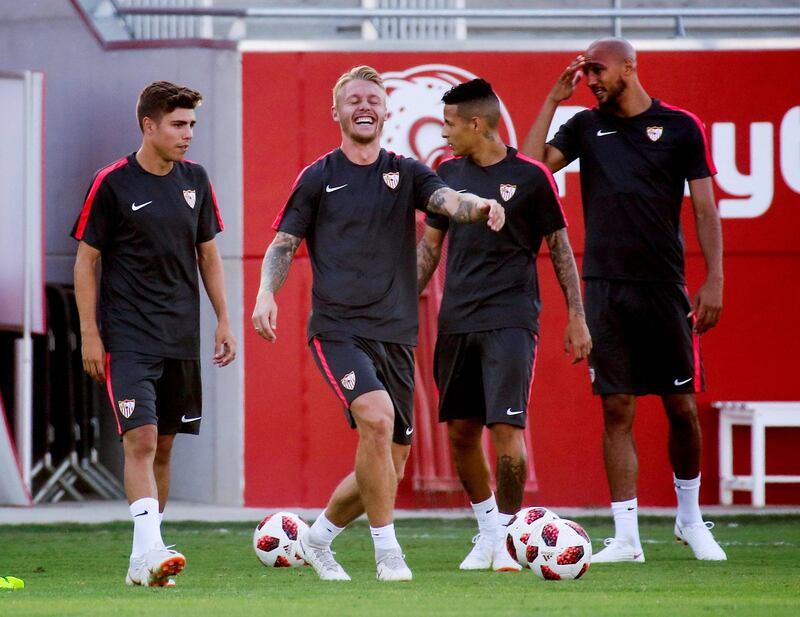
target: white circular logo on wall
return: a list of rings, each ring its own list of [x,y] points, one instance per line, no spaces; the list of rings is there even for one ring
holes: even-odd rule
[[[440,99],[446,91],[456,85],[478,77],[459,67],[441,64],[426,64],[398,72],[387,72],[382,74],[387,93],[388,116],[384,126],[382,144],[386,149],[399,154],[415,158],[434,168],[445,158],[451,155],[450,148],[441,136],[443,104]],[[500,138],[513,147],[517,146],[516,135],[511,118],[502,100],[500,100]]]

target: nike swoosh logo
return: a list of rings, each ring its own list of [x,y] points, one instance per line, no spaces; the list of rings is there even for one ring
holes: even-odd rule
[[[343,185],[332,187],[330,185],[326,185],[326,189],[325,189],[327,193],[331,193],[341,189],[349,185],[347,184],[343,184]]]
[[[675,379],[673,383],[674,383],[675,386],[680,386],[685,384],[691,381],[692,377],[689,378],[681,381],[682,380]]]
[[[513,409],[509,408],[506,410],[506,414],[510,416],[517,415],[524,413],[526,411],[524,410],[525,409],[512,411],[512,410]]]
[[[182,424],[183,423],[187,423],[197,421],[201,419],[201,416],[191,418],[187,418],[185,414],[184,414],[181,419]]]
[[[491,508],[484,513],[488,514],[491,513],[495,508],[493,507]]]
[[[147,515],[148,514],[148,510],[146,510],[138,514],[134,515],[134,517],[138,517],[140,516]]]
[[[406,435],[409,436],[413,433],[413,427],[408,427],[405,432]]]
[[[598,130],[597,132],[597,136],[603,136],[617,133],[617,131],[606,131]]]
[[[150,204],[154,202],[152,200],[147,202],[146,202],[137,206],[135,202],[133,203],[131,207],[132,211],[136,211],[140,209],[145,207]]]

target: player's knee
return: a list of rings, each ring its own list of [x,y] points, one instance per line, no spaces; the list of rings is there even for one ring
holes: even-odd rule
[[[147,425],[128,430],[123,437],[123,448],[126,459],[147,459],[152,460],[155,458],[157,447],[157,429],[155,425]]]
[[[498,455],[507,455],[515,458],[519,458],[524,456],[525,449],[523,429],[519,427],[505,424],[495,424],[490,427],[491,435],[495,450]]]
[[[368,412],[361,413],[356,416],[356,421],[360,438],[388,444],[390,443],[393,435],[394,419],[392,413],[388,413],[384,410],[371,410]]]
[[[634,398],[628,395],[611,395],[603,398],[603,404],[604,424],[606,432],[631,432],[635,415]]]

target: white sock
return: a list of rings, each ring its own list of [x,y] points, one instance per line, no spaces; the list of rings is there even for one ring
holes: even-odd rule
[[[623,540],[629,543],[637,550],[641,550],[641,545],[638,526],[638,502],[637,497],[629,500],[618,502],[612,502],[611,507],[615,525],[615,539]]]
[[[156,498],[147,497],[139,499],[131,504],[129,508],[134,523],[133,540],[131,555],[137,558],[155,547],[163,547],[164,545],[161,535],[160,528],[159,503]]]
[[[699,505],[700,475],[692,479],[680,479],[673,475],[674,483],[678,506],[677,511],[677,521],[681,526],[702,523],[702,516]]]
[[[322,547],[330,546],[333,541],[345,528],[334,525],[326,516],[323,511],[311,526],[308,533],[309,543],[315,546]]]
[[[497,536],[498,518],[498,511],[495,496],[492,492],[489,498],[483,501],[475,503],[470,503],[478,523],[479,533],[484,537],[491,538]]]
[[[514,515],[499,512],[497,517],[496,536],[496,540],[503,548],[506,543],[507,527]]]
[[[400,546],[396,538],[394,524],[393,523],[380,527],[374,527],[370,526],[370,531],[373,541],[376,554],[384,552],[388,550],[400,549]]]

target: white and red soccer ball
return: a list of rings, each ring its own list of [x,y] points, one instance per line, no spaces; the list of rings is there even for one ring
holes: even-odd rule
[[[535,536],[531,536],[528,540],[528,557],[532,557],[530,568],[541,578],[545,580],[558,580],[577,579],[584,575],[588,569],[591,561],[592,553],[591,541],[588,535],[580,525],[570,520],[558,518],[542,525]]]
[[[559,518],[555,513],[546,508],[537,506],[524,508],[516,513],[507,527],[506,546],[509,553],[521,566],[528,568],[533,560],[534,544],[529,544],[530,538],[536,538],[539,531],[543,525]]]
[[[267,516],[259,523],[254,532],[253,539],[253,545],[256,555],[263,565],[269,567],[284,568],[302,566],[306,563],[300,551],[298,541],[301,536],[308,531],[308,525],[298,516],[290,512],[280,511]]]

